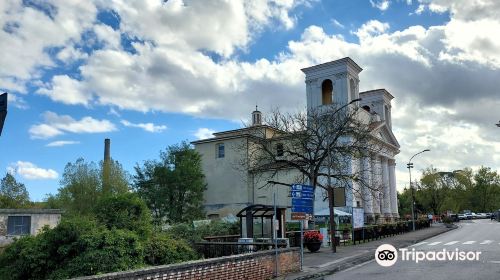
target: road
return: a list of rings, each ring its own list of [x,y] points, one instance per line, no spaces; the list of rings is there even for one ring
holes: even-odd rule
[[[451,279],[458,280],[462,279],[473,280],[478,279],[483,280],[496,280],[500,279],[500,223],[498,222],[482,219],[484,220],[473,220],[463,221],[459,223],[459,228],[426,240],[406,248],[410,251],[421,251],[426,254],[430,251],[442,251],[455,252],[456,250],[470,252],[480,252],[478,261],[462,261],[458,260],[448,261],[431,261],[427,260],[416,263],[415,261],[401,261],[401,251],[398,251],[398,260],[394,265],[387,267],[380,266],[375,260],[359,265],[325,278],[325,279],[346,280],[360,279],[381,280],[403,279],[408,280],[444,280]]]

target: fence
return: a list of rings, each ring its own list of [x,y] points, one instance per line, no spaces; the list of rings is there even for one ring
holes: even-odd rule
[[[248,243],[228,242],[195,242],[195,248],[198,253],[204,256],[205,259],[241,254],[274,249],[276,245],[272,242],[252,242]],[[278,248],[286,248],[287,244],[279,239]]]

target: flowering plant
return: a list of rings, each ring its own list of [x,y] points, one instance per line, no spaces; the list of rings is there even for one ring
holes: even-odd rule
[[[321,242],[323,239],[323,235],[320,233],[316,231],[309,231],[304,234],[304,242]]]

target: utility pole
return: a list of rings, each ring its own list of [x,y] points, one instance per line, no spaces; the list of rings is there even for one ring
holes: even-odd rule
[[[414,189],[412,184],[411,175],[411,168],[413,168],[413,163],[411,163],[411,160],[416,156],[422,153],[430,151],[429,149],[426,149],[422,151],[417,153],[411,157],[407,165],[407,167],[409,171],[410,187],[412,195],[412,203],[411,207],[412,215],[412,226],[414,232],[415,230],[415,196]]]

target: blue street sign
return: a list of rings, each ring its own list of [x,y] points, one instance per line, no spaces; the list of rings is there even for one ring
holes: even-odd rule
[[[291,194],[292,198],[314,199],[314,193],[305,192],[297,191],[292,191]]]
[[[313,206],[313,200],[311,199],[306,199],[292,198],[292,206]]]
[[[313,213],[313,207],[311,206],[292,206],[292,212],[299,212],[311,214]]]
[[[291,193],[292,199],[292,213],[304,213],[311,214],[313,213],[314,193],[314,189],[312,186],[296,184],[292,185],[292,189]]]
[[[296,191],[309,192],[314,192],[314,188],[312,186],[304,185],[294,184],[296,185],[292,185],[292,191]]]

